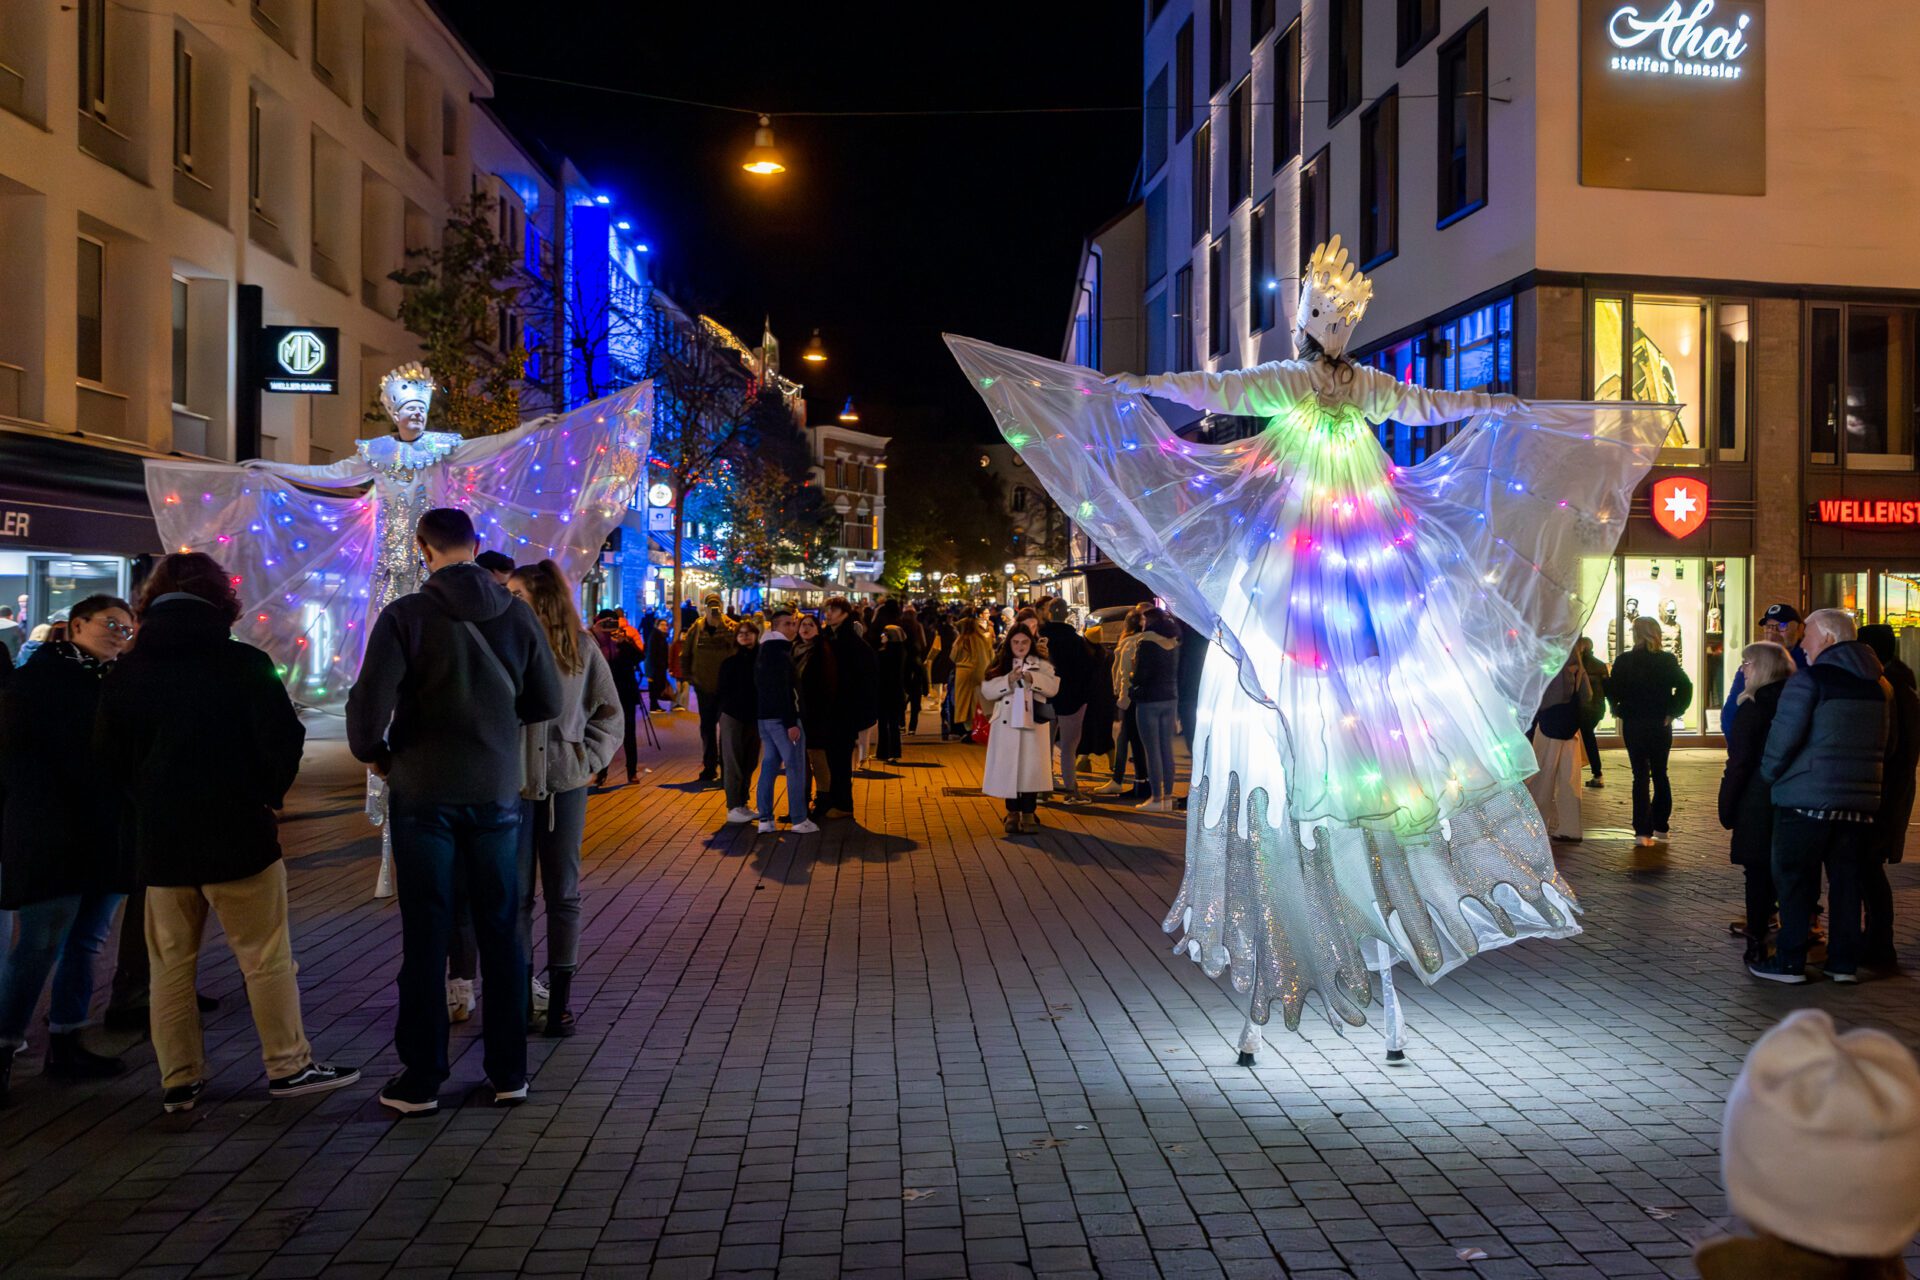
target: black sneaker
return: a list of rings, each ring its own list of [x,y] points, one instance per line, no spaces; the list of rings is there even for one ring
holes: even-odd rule
[[[497,1084],[493,1085],[493,1100],[495,1105],[505,1107],[518,1106],[527,1100],[529,1093],[528,1083],[523,1081],[515,1085],[508,1086]]]
[[[402,1115],[430,1114],[438,1110],[437,1085],[426,1085],[412,1079],[404,1072],[388,1083],[380,1092],[377,1099],[380,1104]]]
[[[1585,786],[1590,789],[1599,789],[1604,787],[1603,779],[1598,775],[1586,781]]]
[[[198,1081],[188,1084],[169,1088],[164,1091],[162,1100],[163,1114],[173,1114],[191,1110],[206,1087],[206,1081]]]
[[[269,1082],[269,1094],[276,1099],[289,1098],[328,1091],[353,1084],[360,1079],[360,1069],[313,1062],[294,1074]]]
[[[1807,978],[1802,970],[1785,968],[1777,955],[1763,962],[1748,964],[1748,970],[1752,976],[1773,982],[1794,985],[1807,983]]]

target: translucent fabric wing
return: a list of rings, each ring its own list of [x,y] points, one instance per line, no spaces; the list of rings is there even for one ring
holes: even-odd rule
[[[457,506],[471,513],[484,546],[501,548],[519,562],[551,558],[561,566],[570,582],[579,582],[598,559],[603,542],[628,508],[650,444],[653,400],[652,383],[643,383],[574,411],[497,436],[476,438],[463,443],[430,483],[435,505]]]
[[[342,699],[358,671],[366,640],[368,583],[377,541],[377,500],[364,488],[345,493],[316,492],[281,478],[268,469],[169,460],[147,462],[145,485],[167,551],[195,550],[212,556],[228,569],[244,609],[234,635],[272,655],[295,701],[321,705]],[[371,471],[342,466],[327,483],[360,487],[373,477]]]
[[[1112,558],[1166,598],[1235,661],[1249,731],[1273,739],[1285,787],[1284,813],[1295,822],[1369,828],[1411,841],[1523,779],[1535,765],[1522,731],[1551,668],[1556,670],[1588,606],[1573,595],[1582,554],[1610,555],[1632,490],[1650,462],[1670,411],[1632,406],[1554,406],[1479,420],[1430,468],[1398,472],[1375,440],[1368,416],[1386,417],[1401,393],[1391,379],[1360,369],[1336,385],[1315,383],[1303,365],[1274,365],[1228,377],[1235,410],[1268,418],[1259,435],[1215,447],[1181,440],[1141,395],[1119,390],[1090,372],[960,339],[948,339],[1009,440],[1055,498]]]

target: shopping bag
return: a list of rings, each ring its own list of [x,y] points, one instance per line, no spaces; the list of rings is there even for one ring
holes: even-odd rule
[[[971,730],[971,738],[974,743],[980,745],[985,745],[988,741],[990,735],[991,723],[984,711],[976,710]]]

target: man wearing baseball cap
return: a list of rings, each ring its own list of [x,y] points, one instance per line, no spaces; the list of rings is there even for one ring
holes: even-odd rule
[[[1757,640],[1778,643],[1789,650],[1798,670],[1807,669],[1808,661],[1802,647],[1804,628],[1802,616],[1793,605],[1785,603],[1769,604],[1760,616]],[[1737,673],[1720,710],[1720,723],[1723,736],[1729,732],[1740,705],[1740,695],[1744,691],[1745,675],[1742,669]]]

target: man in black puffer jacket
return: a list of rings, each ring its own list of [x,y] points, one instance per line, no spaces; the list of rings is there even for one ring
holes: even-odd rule
[[[527,1097],[526,1014],[530,996],[518,924],[520,790],[524,779],[522,726],[559,717],[562,686],[544,633],[533,612],[473,560],[479,547],[467,513],[443,507],[428,511],[419,521],[418,542],[431,573],[421,589],[388,604],[375,624],[345,715],[352,754],[387,776],[403,946],[395,1040],[404,1071],[379,1094],[381,1104],[404,1115],[437,1111],[437,1088],[447,1078],[449,1010],[445,990],[456,862],[464,866],[484,982],[484,1064],[498,1104],[514,1105]]]
[[[1046,645],[1046,654],[1060,680],[1059,692],[1050,699],[1054,716],[1054,730],[1059,753],[1062,800],[1069,805],[1089,802],[1079,788],[1076,764],[1091,687],[1093,662],[1089,644],[1068,621],[1069,607],[1065,599],[1055,598],[1047,602],[1039,635]]]
[[[1759,770],[1776,806],[1772,866],[1782,912],[1775,957],[1748,966],[1755,976],[1784,983],[1804,982],[1805,952],[1822,869],[1826,872],[1831,902],[1828,974],[1836,983],[1856,982],[1861,944],[1861,892],[1858,850],[1872,840],[1872,825],[1881,805],[1891,692],[1874,651],[1857,640],[1854,619],[1842,610],[1822,609],[1807,617],[1803,645],[1810,665],[1791,676],[1781,696]]]

